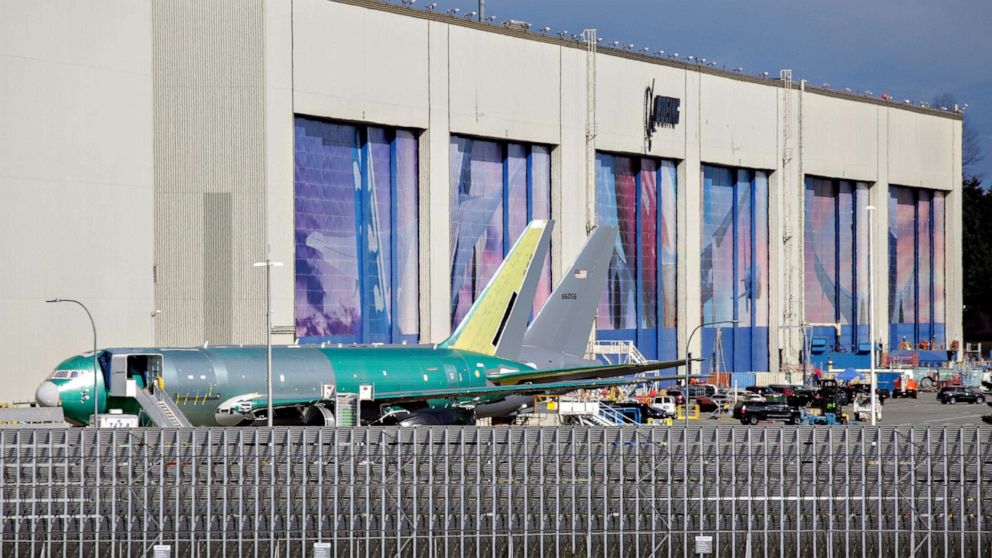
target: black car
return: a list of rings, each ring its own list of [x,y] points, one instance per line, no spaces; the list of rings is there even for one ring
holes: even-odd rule
[[[773,400],[764,402],[752,401],[738,403],[733,409],[733,417],[743,424],[755,425],[761,420],[783,420],[791,424],[800,424],[802,419],[802,412],[798,409],[781,400]]]
[[[817,391],[801,388],[796,388],[791,395],[787,396],[787,400],[790,405],[796,407],[805,407],[819,399],[819,395]]]
[[[942,387],[937,394],[937,400],[944,404],[954,404],[958,402],[979,403],[985,402],[985,396],[973,388],[961,386]]]

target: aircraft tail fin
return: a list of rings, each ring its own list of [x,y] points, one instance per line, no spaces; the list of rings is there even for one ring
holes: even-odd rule
[[[618,231],[616,226],[600,226],[594,230],[572,266],[562,278],[525,333],[523,343],[524,347],[539,347],[579,358],[584,355],[598,304],[606,282],[606,277]]]
[[[519,354],[544,260],[548,252],[553,221],[533,220],[524,230],[494,275],[452,335],[437,346],[444,348],[464,350],[511,359],[515,359]]]

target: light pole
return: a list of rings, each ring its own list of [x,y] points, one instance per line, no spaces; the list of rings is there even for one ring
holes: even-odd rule
[[[150,313],[151,321],[151,335],[150,344],[155,346],[155,340],[156,320],[157,316],[163,312],[159,309],[155,309]]]
[[[271,267],[282,267],[282,262],[274,262],[268,258],[263,262],[255,262],[252,267],[266,267],[266,332],[267,354],[267,426],[273,427],[273,391],[272,368],[272,352],[271,333],[272,329],[271,316]]]
[[[866,206],[869,238],[868,241],[868,295],[869,303],[868,316],[869,338],[871,347],[870,352],[870,361],[871,409],[871,422],[872,426],[876,426],[877,398],[877,381],[875,367],[876,363],[876,348],[874,328],[874,313],[874,288],[873,255],[874,240],[873,217],[875,210],[874,206]]]
[[[57,298],[46,300],[46,303],[60,303],[65,302],[77,304],[85,311],[90,321],[93,333],[93,352],[92,356],[93,362],[93,401],[94,409],[92,426],[97,426],[98,404],[98,393],[97,376],[99,369],[97,359],[97,334],[94,321],[90,312],[86,306],[78,300],[70,299],[61,299]]]
[[[686,345],[686,366],[684,404],[684,418],[686,427],[688,427],[689,422],[689,380],[691,372],[692,362],[692,357],[690,349],[692,339],[696,332],[703,327],[724,324],[737,324],[740,320],[721,320],[703,323],[695,327],[691,332]]]

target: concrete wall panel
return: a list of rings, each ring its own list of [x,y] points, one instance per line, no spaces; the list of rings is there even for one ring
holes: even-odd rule
[[[778,106],[775,88],[760,84],[732,80],[702,73],[699,78],[699,90],[698,99],[700,127],[701,162],[761,169],[775,169],[777,162]]]
[[[960,139],[955,120],[936,118],[893,108],[888,110],[888,154],[889,184],[922,187],[945,190],[960,187],[960,181],[954,182],[953,170],[960,167],[960,155],[955,159],[954,142],[956,137]]]
[[[293,3],[293,83],[296,113],[357,121],[382,123],[397,126],[426,128],[428,117],[427,96],[428,38],[426,21],[322,0],[299,0]]]
[[[0,283],[0,400],[30,400],[37,385],[62,359],[92,347],[92,331],[83,310],[70,304],[46,305],[44,299],[59,297],[77,298],[89,307],[97,326],[100,344],[139,345],[150,341],[150,313],[153,307],[152,272],[152,125],[150,11],[147,2],[110,1],[95,3],[49,1],[0,3],[0,190],[5,200],[0,205],[0,250],[4,263]]]
[[[806,174],[835,178],[849,179],[873,182],[877,179],[878,145],[878,117],[880,107],[806,92],[803,96],[803,167]]]
[[[520,40],[505,36],[449,26],[448,70],[450,130],[457,133],[548,144],[559,144],[560,47]]]

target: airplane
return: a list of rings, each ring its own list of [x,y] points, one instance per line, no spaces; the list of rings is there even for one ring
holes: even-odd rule
[[[605,275],[601,244],[611,246],[616,230],[594,231],[585,251],[552,295],[578,304],[543,307],[529,330],[526,326],[544,258],[548,250],[553,221],[531,221],[451,337],[433,346],[273,346],[273,419],[276,424],[337,425],[339,396],[363,393],[370,400],[358,406],[361,424],[473,424],[477,410],[508,400],[519,406],[520,397],[644,382],[628,376],[683,365],[683,360],[605,366],[581,358],[592,324],[592,309],[603,286],[587,278]],[[106,389],[119,379],[133,381],[133,390],[168,392],[191,425],[237,426],[264,423],[267,414],[265,346],[208,346],[192,348],[106,349],[98,352],[97,394],[91,394],[93,383],[92,353],[77,354],[61,363],[35,393],[39,406],[62,406],[67,420],[80,425],[90,424],[94,395],[101,413],[112,407],[137,414],[140,409],[136,399]],[[533,362],[519,360],[524,352]]]

